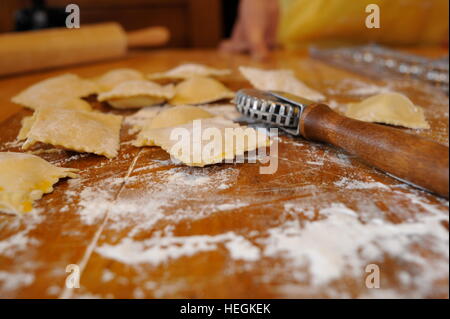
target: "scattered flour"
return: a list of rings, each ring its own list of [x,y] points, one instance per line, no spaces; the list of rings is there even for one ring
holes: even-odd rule
[[[24,142],[25,141],[21,141],[15,140],[14,141],[10,141],[2,144],[0,147],[0,151],[7,150],[14,148],[21,148]]]
[[[420,274],[415,276],[414,283],[423,289],[432,288],[434,281],[439,279],[443,274],[448,273],[448,253],[449,235],[447,230],[441,224],[441,220],[448,220],[448,214],[444,211],[439,211],[439,215],[429,215],[421,216],[419,221],[394,225],[377,219],[365,224],[359,222],[357,213],[341,204],[335,204],[327,208],[320,210],[320,215],[326,218],[317,221],[309,222],[302,226],[298,220],[287,221],[283,225],[270,229],[266,238],[261,239],[257,242],[264,247],[263,255],[270,257],[285,257],[292,272],[297,268],[308,267],[310,283],[315,286],[322,286],[327,285],[345,275],[349,275],[353,277],[361,277],[367,264],[374,260],[383,260],[387,255],[401,264],[409,264],[420,269]],[[414,250],[414,246],[422,246],[435,252],[439,258],[432,260],[424,257]],[[419,289],[418,295],[424,291]]]
[[[0,242],[0,255],[2,259],[17,260],[22,260],[23,256],[27,255],[36,247],[40,245],[40,241],[30,235],[35,228],[44,220],[44,214],[42,210],[34,208],[31,212],[27,213],[27,218],[11,217],[6,224],[0,223],[3,235],[10,232],[13,234],[8,237],[4,237]],[[0,265],[0,288],[5,291],[12,292],[32,284],[35,278],[33,273],[40,263],[31,261],[22,262],[10,270],[7,263]]]
[[[127,264],[134,264],[147,263],[157,265],[182,257],[188,257],[202,252],[216,250],[221,243],[229,252],[230,257],[237,260],[255,261],[259,259],[259,249],[243,237],[232,232],[222,234],[213,236],[202,235],[196,236],[176,237],[170,236],[152,238],[140,241],[135,241],[129,238],[125,238],[119,243],[115,245],[104,245],[97,248],[96,252],[108,258],[120,261]]]
[[[102,282],[106,282],[110,281],[115,278],[115,274],[109,270],[108,269],[104,269],[103,271],[102,278]]]
[[[116,177],[104,179],[93,186],[88,186],[77,192],[81,179],[69,181],[70,188],[66,192],[67,203],[76,201],[79,208],[78,213],[83,223],[90,225],[98,223],[108,214],[108,228],[118,230],[131,227],[136,231],[150,228],[160,220],[169,220],[176,222],[186,218],[194,220],[222,211],[245,206],[244,202],[228,199],[217,202],[213,199],[206,201],[202,198],[193,198],[192,194],[208,194],[225,190],[233,186],[236,182],[239,171],[232,167],[218,170],[207,168],[200,170],[187,171],[183,168],[177,167],[162,171],[153,169],[167,165],[168,161],[157,161],[146,166],[138,168],[139,174],[125,178]],[[194,201],[202,203],[201,207],[196,206],[195,212],[187,206],[182,209],[169,209],[187,201]],[[112,194],[109,190],[113,187],[119,188],[123,183],[125,185],[123,194],[114,199]],[[135,184],[141,185],[138,190],[133,188]],[[130,193],[128,189],[134,190]]]
[[[379,182],[374,182],[376,181],[370,182],[366,182],[362,181],[354,180],[344,177],[345,178],[342,178],[338,181],[334,183],[336,186],[341,187],[347,189],[358,189],[356,190],[365,189],[371,189],[378,188],[387,189],[388,191],[389,187],[388,186]]]
[[[12,273],[8,272],[0,271],[0,281],[1,285],[0,286],[3,291],[13,291],[25,286],[27,286],[33,283],[34,279],[34,275],[32,273],[28,273],[18,272]]]

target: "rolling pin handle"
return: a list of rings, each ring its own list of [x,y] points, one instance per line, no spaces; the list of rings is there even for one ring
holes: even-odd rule
[[[133,31],[127,32],[127,40],[128,48],[136,48],[155,47],[162,46],[168,43],[170,39],[170,31],[165,27],[157,26],[159,27],[150,27]]]

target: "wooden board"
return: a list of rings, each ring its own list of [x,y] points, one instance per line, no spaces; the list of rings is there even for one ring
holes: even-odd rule
[[[223,164],[202,168],[191,168],[172,163],[167,153],[158,148],[135,148],[129,144],[132,136],[128,119],[122,130],[120,155],[112,160],[97,156],[65,151],[55,151],[49,146],[40,146],[34,149],[39,155],[57,165],[81,169],[81,178],[57,183],[53,193],[46,195],[36,203],[34,211],[21,218],[0,214],[0,297],[11,298],[290,298],[316,297],[345,298],[429,297],[448,298],[448,201],[407,186],[360,162],[355,158],[331,147],[284,135],[278,137],[278,171],[271,175],[261,175],[258,170],[262,164]],[[135,53],[123,60],[0,80],[0,115],[16,112],[9,98],[36,81],[68,71],[88,77],[119,67],[132,67],[147,72],[162,71],[184,62],[198,62],[235,70],[225,83],[234,90],[250,86],[237,72],[237,66],[245,65],[293,69],[299,78],[326,95],[331,106],[342,112],[345,104],[388,89],[405,93],[417,104],[423,106],[432,129],[423,131],[411,130],[411,134],[418,134],[448,145],[448,99],[440,92],[422,85],[390,79],[375,81],[324,65],[307,57],[306,52],[275,52],[266,63],[257,63],[244,56],[223,55],[212,51],[155,51]],[[22,117],[32,112],[21,110],[0,124],[0,151],[20,151],[20,143],[15,141]],[[81,273],[80,288],[68,288],[66,266],[76,264]],[[378,274],[380,288],[373,288],[372,276]],[[425,50],[427,54],[444,54],[443,50]],[[107,113],[112,109],[92,103]]]

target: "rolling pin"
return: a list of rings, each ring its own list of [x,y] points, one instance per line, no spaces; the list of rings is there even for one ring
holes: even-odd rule
[[[151,27],[126,33],[118,23],[105,23],[93,25],[83,26],[78,29],[57,28],[44,30],[15,33],[8,33],[0,36],[0,76],[50,68],[122,57],[126,55],[128,48],[149,47],[161,46],[168,42],[170,35],[168,30],[164,27]]]

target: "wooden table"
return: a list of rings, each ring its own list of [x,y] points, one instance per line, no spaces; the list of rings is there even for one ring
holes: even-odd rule
[[[41,146],[33,150],[40,156],[60,166],[80,168],[80,179],[59,181],[54,191],[35,203],[35,210],[21,218],[0,213],[0,297],[15,298],[292,298],[315,297],[346,298],[448,297],[448,201],[410,187],[367,166],[351,156],[331,147],[284,135],[278,136],[278,171],[272,175],[259,175],[260,164],[223,164],[202,168],[191,168],[172,163],[167,153],[158,148],[136,148],[131,146],[130,121],[126,121],[122,131],[120,156],[112,160],[97,156],[55,150],[48,146]],[[65,72],[72,72],[86,77],[95,76],[113,68],[132,67],[145,72],[162,71],[183,62],[198,62],[235,70],[225,82],[232,90],[250,86],[236,71],[239,65],[294,69],[298,77],[327,96],[331,106],[341,112],[348,103],[388,89],[405,93],[417,104],[423,106],[432,128],[424,131],[410,130],[410,134],[418,134],[448,145],[448,98],[440,92],[422,85],[391,79],[375,81],[333,68],[308,58],[305,52],[275,52],[267,62],[257,63],[244,56],[222,55],[213,51],[155,51],[132,53],[128,59],[0,79],[0,113],[2,117],[15,113],[0,125],[0,151],[20,151],[20,143],[15,141],[22,117],[32,112],[20,110],[9,101],[12,96],[36,81]],[[81,273],[80,288],[69,288],[65,278]],[[448,51],[427,49],[415,52],[437,56]]]

